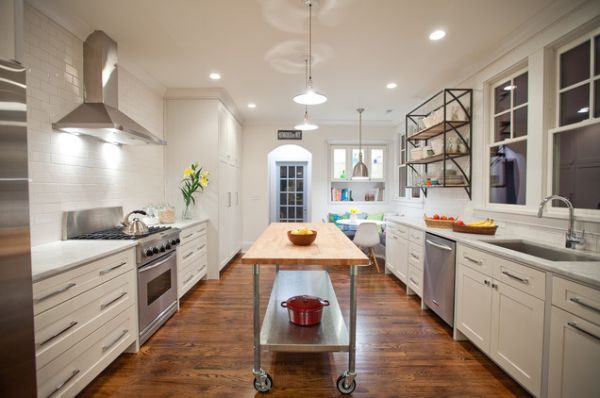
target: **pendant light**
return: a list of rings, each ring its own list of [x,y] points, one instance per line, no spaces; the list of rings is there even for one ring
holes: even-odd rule
[[[366,165],[363,161],[362,146],[362,114],[365,108],[358,108],[357,111],[359,114],[359,159],[358,163],[354,166],[353,170],[352,179],[358,180],[361,179],[368,179],[369,177],[368,173],[368,169]]]
[[[309,10],[309,34],[308,47],[309,51],[308,56],[308,83],[305,92],[297,95],[293,98],[294,102],[306,105],[316,105],[321,104],[327,101],[327,97],[326,96],[315,91],[313,87],[312,74],[312,0],[306,0]]]
[[[302,124],[299,124],[294,127],[296,130],[307,131],[312,131],[318,129],[318,125],[311,123],[310,123],[308,115],[308,105],[305,105],[305,107],[304,120]],[[308,88],[308,59],[306,59],[305,62],[305,75],[306,85]]]

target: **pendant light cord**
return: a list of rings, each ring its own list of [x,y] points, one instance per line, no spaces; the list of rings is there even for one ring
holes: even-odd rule
[[[312,86],[312,3],[310,0],[308,1],[309,9],[309,46],[308,67],[308,80],[311,84],[310,85]]]

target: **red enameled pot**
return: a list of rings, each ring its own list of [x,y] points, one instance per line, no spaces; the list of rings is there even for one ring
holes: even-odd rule
[[[299,295],[290,298],[286,301],[281,302],[281,306],[288,309],[289,318],[291,323],[301,326],[310,326],[315,325],[321,322],[323,307],[329,306],[329,301],[318,297],[303,295]]]

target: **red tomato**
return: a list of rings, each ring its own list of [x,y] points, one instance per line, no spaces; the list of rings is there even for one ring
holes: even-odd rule
[[[443,215],[439,218],[442,220],[448,220],[447,216]]]
[[[455,219],[455,218],[451,216],[447,218],[449,219],[447,220],[454,221]]]
[[[462,220],[458,220],[456,223],[457,225],[464,226],[464,222]]]
[[[441,217],[437,214],[434,214],[432,218],[435,220],[439,220],[440,218]]]

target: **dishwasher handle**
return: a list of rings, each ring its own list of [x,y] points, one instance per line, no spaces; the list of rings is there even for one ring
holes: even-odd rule
[[[439,244],[432,241],[428,239],[427,238],[426,242],[431,245],[437,248],[448,251],[452,251],[453,250],[451,247]]]

